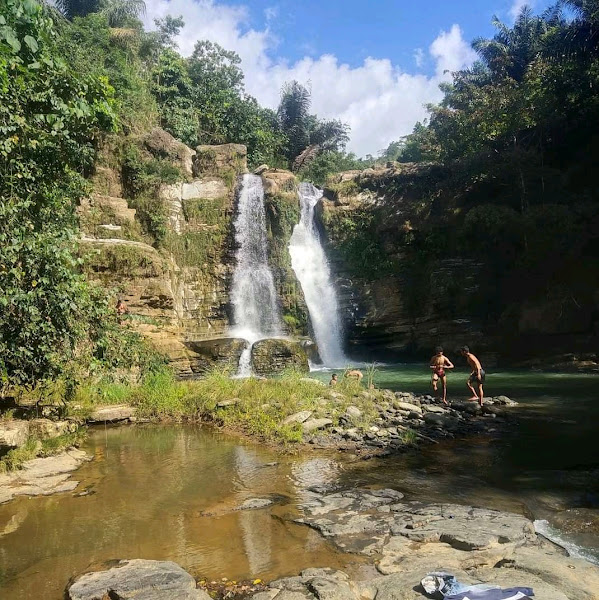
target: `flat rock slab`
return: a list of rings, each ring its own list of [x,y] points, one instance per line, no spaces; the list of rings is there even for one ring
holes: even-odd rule
[[[272,500],[268,498],[253,498],[245,501],[235,510],[251,510],[265,508],[274,504]]]
[[[599,596],[599,568],[583,560],[570,557],[561,549],[537,536],[531,521],[521,515],[454,504],[430,504],[419,502],[404,502],[401,494],[392,490],[356,489],[333,493],[318,493],[302,506],[304,517],[296,520],[318,530],[344,551],[377,557],[376,568],[384,577],[371,577],[359,582],[347,582],[350,591],[342,591],[338,584],[328,583],[322,589],[332,590],[325,598],[366,598],[380,600],[414,600],[425,597],[418,583],[426,573],[439,570],[451,572],[463,583],[492,583],[506,588],[515,586],[532,587],[537,597],[547,600],[597,600]],[[283,587],[290,593],[303,594],[305,598],[322,598],[311,583],[296,579],[297,588],[292,587],[291,577]],[[286,597],[277,595],[280,600]]]
[[[306,411],[301,411],[293,414],[289,416],[282,420],[281,425],[289,425],[299,423],[303,423],[309,419],[312,415],[312,411],[308,410],[304,410]]]
[[[333,421],[328,418],[321,418],[317,419],[313,418],[306,421],[302,423],[302,427],[303,431],[307,433],[310,432],[326,428],[332,425]]]
[[[108,597],[112,600],[210,600],[209,596],[203,591],[196,588],[196,583],[193,577],[174,562],[135,559],[122,561],[117,566],[105,571],[88,573],[77,579],[67,590],[67,599],[72,600],[104,600]]]
[[[421,407],[407,402],[399,401],[400,402],[396,402],[396,407],[401,410],[403,410],[409,412],[415,412],[422,415],[422,411]]]
[[[75,449],[70,449],[66,451],[51,457],[34,459],[24,463],[23,469],[0,476],[0,503],[7,502],[17,496],[30,496],[47,495],[75,490],[79,482],[70,480],[71,473],[79,467],[83,462],[91,460],[91,456],[81,450]]]
[[[91,422],[114,422],[126,420],[134,416],[135,411],[134,407],[124,404],[116,405],[100,407],[93,411],[88,420]]]

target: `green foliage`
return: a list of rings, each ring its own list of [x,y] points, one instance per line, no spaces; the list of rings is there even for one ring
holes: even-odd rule
[[[302,180],[310,181],[318,186],[324,186],[331,175],[339,172],[351,170],[361,170],[371,165],[371,162],[363,159],[359,159],[352,153],[348,153],[337,151],[325,151],[320,154],[305,167],[299,170],[298,175]]]
[[[160,186],[177,183],[185,178],[179,169],[166,159],[150,157],[141,152],[136,143],[128,143],[124,148],[122,160],[122,173],[123,185],[125,192],[130,199],[129,204],[137,210],[136,216],[146,233],[159,245],[163,242],[168,230],[168,217],[166,205],[159,195]]]
[[[85,334],[90,295],[87,285],[79,273],[74,243],[76,230],[74,206],[87,189],[80,174],[90,168],[94,155],[93,141],[101,130],[115,128],[112,90],[104,78],[73,73],[60,56],[56,43],[56,33],[51,20],[37,3],[30,0],[6,0],[1,20],[0,40],[0,237],[0,369],[15,383],[28,383],[58,374],[72,355],[78,340]]]
[[[58,42],[61,54],[69,57],[69,63],[72,70],[78,73],[90,74],[108,79],[114,90],[116,104],[115,109],[118,114],[121,128],[126,134],[146,131],[158,123],[158,108],[147,81],[145,54],[147,50],[146,37],[140,22],[132,22],[130,27],[117,29],[110,27],[106,14],[95,12],[82,18],[78,16],[72,23],[58,22],[59,32]]]
[[[175,137],[192,147],[198,144],[198,122],[194,107],[193,96],[194,92],[192,82],[187,69],[187,63],[174,49],[166,48],[161,52],[152,74],[152,91],[160,107],[161,126]]]
[[[153,373],[147,376],[142,383],[135,385],[117,385],[106,382],[80,387],[71,406],[71,413],[75,416],[83,417],[98,405],[123,402],[129,402],[135,405],[137,415],[161,419],[190,419],[207,421],[269,441],[285,444],[293,444],[303,441],[301,426],[297,424],[286,425],[282,423],[285,418],[301,410],[311,410],[316,417],[330,414],[336,423],[350,404],[358,406],[364,414],[358,426],[369,427],[378,415],[373,402],[358,395],[362,389],[356,381],[343,381],[334,389],[335,397],[330,396],[330,390],[318,382],[306,378],[304,373],[290,370],[276,379],[262,380],[252,378],[246,379],[231,379],[227,372],[214,370],[201,380],[178,381],[167,371]],[[222,402],[231,400],[232,404],[217,406]]]
[[[368,279],[375,279],[394,272],[395,264],[383,247],[383,239],[378,232],[378,221],[382,215],[366,208],[362,208],[351,212],[349,216],[339,214],[325,215],[325,223],[330,236],[334,241],[334,248],[341,256],[355,274]]]
[[[34,437],[30,437],[24,445],[11,450],[0,459],[0,473],[4,473],[14,471],[22,468],[24,463],[37,457],[44,457],[54,455],[67,448],[81,444],[85,438],[85,430],[79,429],[74,432],[65,434],[52,438],[40,440]]]
[[[146,277],[159,277],[164,271],[164,264],[157,254],[150,249],[141,245],[123,243],[121,244],[103,244],[98,246],[94,245],[91,249],[83,248],[83,266],[85,271],[101,277],[105,272],[111,277],[117,276],[123,278]]]
[[[320,121],[316,116],[309,113],[311,102],[311,93],[307,88],[296,81],[292,81],[285,84],[282,90],[280,103],[277,111],[277,115],[280,128],[286,137],[285,154],[290,166],[297,170],[302,166],[306,167],[320,152],[340,152],[349,140],[349,126],[337,120]],[[305,157],[301,155],[308,153]]]

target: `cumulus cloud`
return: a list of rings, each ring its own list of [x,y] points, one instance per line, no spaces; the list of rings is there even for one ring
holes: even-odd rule
[[[366,58],[360,66],[352,67],[330,54],[315,57],[307,56],[293,63],[272,55],[278,43],[268,24],[262,31],[250,28],[247,9],[241,5],[235,6],[220,4],[214,0],[147,0],[147,25],[152,28],[154,19],[170,14],[174,16],[182,15],[186,24],[178,40],[180,50],[185,55],[190,55],[197,40],[208,39],[237,52],[241,57],[247,91],[258,99],[261,104],[274,108],[278,105],[281,88],[285,82],[294,79],[312,88],[312,110],[322,118],[338,118],[351,125],[351,140],[347,148],[359,155],[375,154],[391,142],[411,132],[414,124],[426,116],[425,104],[439,101],[442,95],[437,86],[448,77],[447,71],[457,70],[471,63],[474,56],[458,25],[454,25],[447,31],[442,31],[429,47],[428,52],[435,65],[434,75],[410,74],[388,59]],[[420,58],[424,60],[425,54],[423,50]]]

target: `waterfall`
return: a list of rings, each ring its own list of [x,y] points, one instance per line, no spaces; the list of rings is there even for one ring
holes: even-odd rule
[[[299,190],[301,209],[300,223],[295,226],[290,240],[289,249],[293,269],[302,288],[307,305],[314,335],[323,363],[329,367],[344,367],[348,361],[342,349],[342,331],[336,294],[331,278],[329,266],[314,221],[314,208],[322,197],[322,192],[309,183],[301,183]]]
[[[238,375],[247,376],[251,374],[251,345],[259,339],[281,335],[281,323],[273,277],[267,258],[266,222],[264,204],[264,192],[261,177],[245,173],[242,182],[242,186],[239,195],[238,214],[234,222],[236,246],[236,265],[233,275],[231,298],[234,311],[232,335],[248,340],[249,345],[240,358]]]

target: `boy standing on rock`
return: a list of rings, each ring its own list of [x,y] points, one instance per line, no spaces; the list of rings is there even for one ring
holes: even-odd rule
[[[471,353],[468,346],[463,346],[460,351],[462,355],[466,358],[472,370],[471,374],[467,382],[467,386],[471,391],[473,395],[469,400],[478,400],[481,407],[483,406],[483,400],[484,394],[483,389],[483,385],[485,378],[485,372],[476,356]]]
[[[444,405],[448,405],[446,399],[447,385],[445,369],[451,369],[455,367],[448,358],[443,353],[443,348],[439,346],[435,350],[436,354],[431,358],[430,367],[433,371],[431,381],[434,390],[436,393],[439,380],[441,381],[443,388],[443,393],[442,397]]]

